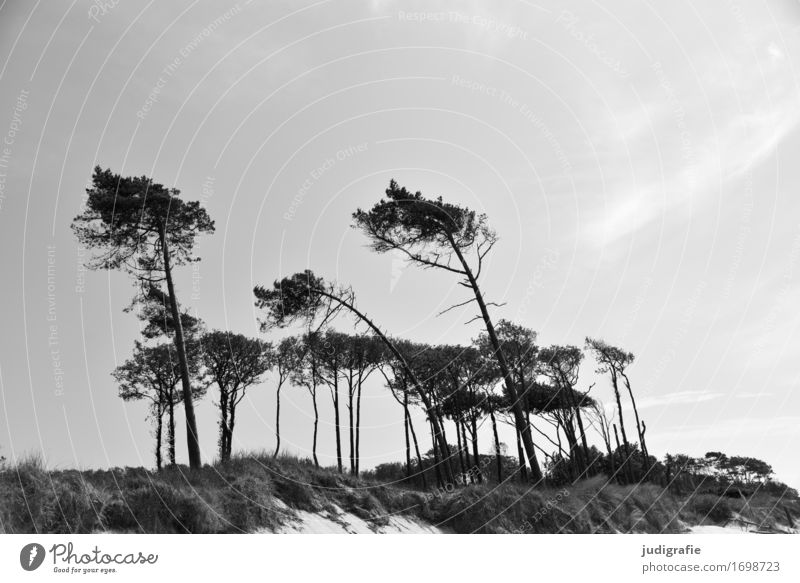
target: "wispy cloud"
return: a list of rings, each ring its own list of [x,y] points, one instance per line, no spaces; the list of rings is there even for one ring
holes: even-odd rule
[[[637,406],[639,410],[648,408],[699,403],[714,400],[726,395],[720,392],[704,391],[680,391],[659,396],[649,397],[640,400]]]
[[[608,135],[619,154],[605,172],[610,178],[606,190],[611,196],[584,232],[587,241],[612,243],[640,230],[666,216],[699,211],[723,191],[725,185],[740,178],[773,154],[783,139],[800,125],[800,109],[790,66],[777,44],[764,38],[760,42],[760,59],[750,67],[731,68],[728,60],[718,53],[697,59],[694,65],[700,69],[703,92],[695,90],[697,79],[694,73],[677,73],[673,68],[657,68],[653,71],[660,80],[656,87],[649,86],[641,90],[644,104],[630,104],[631,110],[647,112],[649,125],[657,138],[657,144],[652,144],[653,135],[642,131],[641,123]],[[746,64],[747,46],[734,49]],[[720,79],[718,70],[727,71],[728,79]],[[621,120],[630,118],[630,111],[621,113]],[[657,163],[647,157],[651,152]],[[623,153],[631,151],[630,159]]]
[[[661,431],[654,431],[652,439],[667,442],[687,442],[698,441],[702,443],[708,443],[714,439],[721,440],[728,440],[737,436],[758,435],[768,431],[770,437],[800,436],[800,416],[782,416],[780,417],[772,417],[767,420],[748,417],[721,420],[715,423],[698,425],[684,425]]]

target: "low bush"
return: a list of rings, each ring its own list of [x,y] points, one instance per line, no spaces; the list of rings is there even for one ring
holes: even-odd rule
[[[716,524],[723,524],[732,517],[732,511],[730,503],[727,498],[709,494],[700,494],[691,497],[688,505],[701,521],[710,521]]]
[[[308,460],[265,454],[238,456],[227,462],[192,471],[184,466],[170,467],[156,473],[140,468],[117,468],[106,470],[48,472],[35,457],[0,469],[0,531],[11,533],[86,533],[95,531],[165,533],[196,533],[276,531],[299,510],[314,512],[335,511],[335,506],[377,526],[387,524],[392,513],[405,513],[457,533],[647,533],[682,532],[687,524],[705,521],[722,524],[737,513],[752,523],[771,529],[793,524],[800,513],[800,505],[788,489],[781,489],[779,498],[764,489],[749,497],[729,498],[706,492],[691,494],[688,498],[652,484],[620,485],[600,476],[559,487],[533,487],[518,482],[474,484],[451,491],[419,491],[403,483],[386,484],[369,478],[358,478],[316,466]]]

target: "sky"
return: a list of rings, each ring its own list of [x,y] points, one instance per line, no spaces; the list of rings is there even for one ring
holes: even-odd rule
[[[431,343],[467,343],[482,331],[468,307],[437,316],[445,307],[467,299],[451,275],[407,266],[397,256],[375,254],[351,224],[352,211],[376,203],[392,178],[412,190],[468,205],[485,214],[500,237],[482,277],[486,296],[503,306],[492,313],[537,330],[540,344],[582,345],[586,336],[603,338],[637,355],[630,373],[652,454],[723,452],[762,458],[773,465],[778,479],[800,487],[795,445],[800,437],[798,294],[800,290],[799,103],[800,5],[792,1],[633,2],[415,1],[131,2],[31,2],[4,0],[0,7],[0,454],[11,460],[38,453],[53,468],[153,465],[153,432],[144,404],[122,402],[110,373],[130,355],[141,324],[124,310],[135,293],[125,274],[84,270],[87,254],[70,231],[95,164],[125,175],[147,175],[202,203],[216,223],[216,233],[198,241],[199,263],[176,272],[179,300],[213,328],[260,335],[251,288],[305,268],[354,287],[359,305],[390,334]],[[375,376],[364,391],[362,468],[403,458],[403,412]],[[238,410],[234,451],[274,448],[275,382],[271,376],[250,391]],[[304,389],[283,391],[282,440],[289,452],[309,456],[312,430],[311,403]],[[213,396],[197,408],[203,459],[214,459],[217,433]],[[578,385],[611,407],[613,391],[587,355]],[[330,401],[322,391],[321,461],[335,464]],[[491,451],[490,434],[483,428],[481,451]],[[179,432],[179,461],[186,461],[183,432]],[[501,438],[513,449],[513,434],[505,427]],[[343,318],[336,326],[351,331],[354,322]]]

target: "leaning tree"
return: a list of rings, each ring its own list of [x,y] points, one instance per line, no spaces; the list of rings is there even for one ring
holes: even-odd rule
[[[261,323],[262,331],[275,327],[282,328],[297,322],[302,322],[309,326],[315,322],[317,330],[326,322],[332,319],[342,310],[346,310],[371,329],[405,373],[416,394],[423,403],[427,413],[432,416],[432,423],[434,430],[434,445],[439,447],[443,455],[447,450],[447,445],[444,439],[441,426],[435,416],[433,404],[406,358],[402,353],[377,324],[356,306],[354,293],[351,289],[328,282],[317,276],[310,270],[306,270],[274,282],[272,287],[255,286],[254,293],[256,300],[256,307],[264,311],[264,317]],[[452,472],[448,471],[448,481],[453,482]]]
[[[196,239],[199,234],[213,233],[215,225],[198,201],[186,201],[179,198],[179,191],[154,182],[148,176],[124,177],[97,166],[94,171],[91,188],[87,189],[86,209],[74,219],[72,227],[80,243],[98,253],[86,264],[89,269],[118,269],[133,275],[137,282],[147,289],[166,283],[166,296],[174,324],[174,340],[181,376],[183,400],[186,417],[188,451],[190,467],[194,469],[201,467],[201,457],[192,394],[191,379],[182,326],[181,312],[173,279],[173,268],[200,260],[192,255]]]
[[[490,228],[487,217],[463,206],[443,201],[441,197],[434,199],[424,198],[420,192],[412,193],[392,180],[385,192],[387,199],[382,199],[367,211],[359,209],[353,214],[354,225],[367,235],[374,250],[380,253],[399,252],[410,261],[424,268],[435,268],[458,276],[460,284],[473,293],[471,298],[448,309],[465,306],[475,301],[480,312],[474,319],[482,319],[496,360],[511,400],[511,407],[516,425],[522,439],[534,481],[540,481],[542,477],[529,425],[526,421],[518,387],[498,337],[489,309],[494,303],[486,300],[479,282],[486,258],[498,240],[496,233]]]
[[[176,465],[175,441],[175,406],[182,402],[182,392],[175,387],[182,382],[180,368],[175,347],[175,327],[170,308],[168,295],[154,285],[148,284],[134,299],[130,306],[125,311],[134,312],[143,324],[140,334],[147,340],[161,342],[166,340],[170,344],[161,344],[171,353],[174,372],[174,381],[170,389],[178,395],[177,402],[170,398],[168,412],[168,453],[170,465]],[[193,400],[197,401],[204,396],[207,388],[200,373],[198,340],[205,327],[203,321],[184,308],[180,315],[188,366],[193,388]]]

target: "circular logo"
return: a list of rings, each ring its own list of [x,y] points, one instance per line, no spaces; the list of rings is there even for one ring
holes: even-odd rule
[[[44,547],[37,543],[30,543],[23,547],[20,553],[20,563],[23,569],[27,571],[33,571],[40,567],[44,560],[46,555]]]

